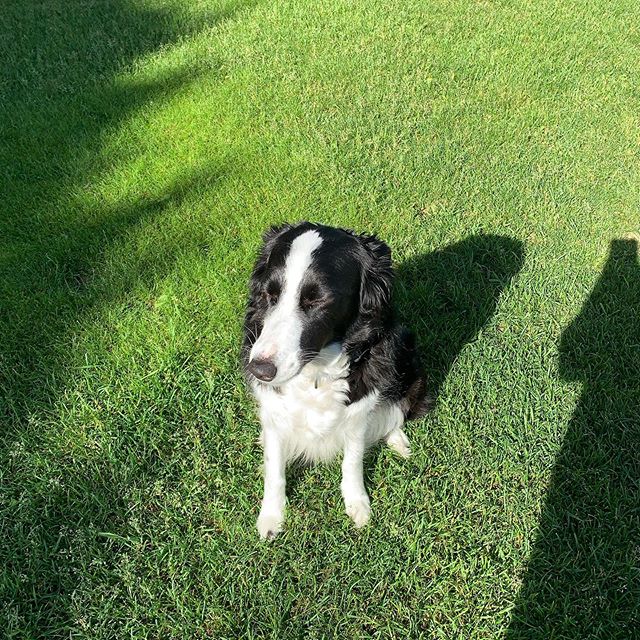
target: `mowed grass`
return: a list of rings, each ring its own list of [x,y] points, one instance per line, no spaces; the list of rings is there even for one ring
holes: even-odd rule
[[[546,638],[633,638],[640,628],[640,272],[637,255],[640,223],[640,4],[634,1],[429,1],[77,0],[7,0],[0,11],[0,632],[6,638]],[[285,534],[271,543],[259,542],[254,526],[261,495],[259,427],[237,363],[246,284],[262,230],[272,223],[300,218],[377,233],[391,245],[399,274],[396,303],[417,331],[439,400],[434,414],[408,428],[414,457],[403,462],[386,450],[373,451],[366,468],[374,515],[368,528],[356,532],[344,514],[339,491],[339,464],[292,472]]]

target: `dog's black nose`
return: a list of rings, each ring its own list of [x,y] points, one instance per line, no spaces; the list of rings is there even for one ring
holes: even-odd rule
[[[249,362],[248,367],[249,372],[258,379],[264,382],[268,382],[274,379],[278,370],[271,360],[267,360],[255,359]]]

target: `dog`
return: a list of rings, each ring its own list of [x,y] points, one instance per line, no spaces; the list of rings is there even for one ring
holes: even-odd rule
[[[370,501],[363,481],[363,459],[366,448],[382,440],[403,457],[410,456],[409,441],[403,430],[404,421],[420,418],[432,408],[434,400],[428,389],[413,333],[395,322],[391,304],[393,273],[390,248],[375,236],[308,222],[271,227],[266,233],[250,279],[250,289],[244,324],[242,359],[247,382],[258,403],[264,461],[264,495],[256,527],[262,538],[273,538],[283,529],[285,505],[285,464],[298,458],[309,462],[328,461],[343,451],[341,489],[346,511],[358,528],[364,526],[370,519]]]

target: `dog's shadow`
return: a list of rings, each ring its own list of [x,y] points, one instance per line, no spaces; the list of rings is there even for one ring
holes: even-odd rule
[[[504,236],[492,235],[475,235],[428,254],[416,256],[396,265],[396,278],[394,288],[394,305],[398,321],[410,327],[416,334],[421,356],[430,385],[430,390],[436,397],[452,366],[464,346],[473,341],[482,327],[488,323],[495,311],[501,294],[520,270],[524,261],[524,246],[522,242]],[[365,483],[369,490],[381,447],[376,445],[369,453],[365,461]],[[288,493],[292,497],[304,473],[304,466],[294,464],[289,470]]]
[[[398,321],[412,329],[416,335],[421,357],[429,383],[429,388],[436,398],[451,368],[465,345],[470,344],[495,313],[500,296],[520,270],[524,262],[524,243],[508,237],[495,235],[475,235],[436,251],[406,260],[396,267],[394,302]],[[371,449],[365,461],[365,484],[369,490],[382,448],[378,446]]]
[[[431,385],[431,391],[437,395],[451,367],[465,345],[473,341],[482,327],[486,325],[495,312],[499,297],[522,267],[524,260],[524,246],[522,242],[507,237],[494,235],[476,235],[429,254],[409,259],[396,268],[394,299],[398,320],[412,329],[416,334],[424,367]]]

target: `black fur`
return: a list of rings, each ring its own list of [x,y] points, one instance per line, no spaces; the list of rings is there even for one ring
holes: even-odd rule
[[[376,388],[382,398],[399,403],[408,420],[422,417],[433,405],[433,397],[428,393],[425,377],[413,335],[407,328],[395,323],[391,302],[393,275],[390,247],[376,237],[306,222],[293,225],[287,224],[269,229],[263,236],[263,244],[251,275],[250,292],[245,319],[242,358],[246,368],[251,347],[262,329],[269,302],[278,295],[282,273],[288,251],[294,238],[308,230],[315,230],[322,236],[323,242],[313,256],[313,262],[303,283],[301,301],[305,315],[301,342],[308,362],[324,345],[339,339],[350,359],[349,384],[349,403],[356,402]],[[317,307],[304,308],[305,297],[318,297],[330,301]]]

